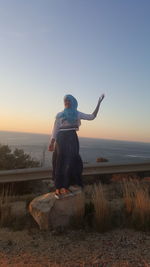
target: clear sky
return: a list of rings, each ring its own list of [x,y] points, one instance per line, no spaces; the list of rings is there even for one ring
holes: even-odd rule
[[[150,0],[144,0],[19,0],[0,0],[0,130],[43,133],[50,134],[56,113],[63,110],[63,98],[65,94],[73,94],[77,99],[79,104],[78,109],[83,112],[92,113],[101,94],[105,93],[106,97],[102,103],[99,114],[94,121],[83,121],[78,135],[83,136],[101,138],[129,140],[150,142],[150,14]]]

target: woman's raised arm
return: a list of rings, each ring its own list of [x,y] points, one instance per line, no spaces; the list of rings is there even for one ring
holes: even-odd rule
[[[99,98],[98,103],[93,113],[95,117],[96,117],[99,110],[100,105],[105,96],[103,93],[100,98],[99,96]]]
[[[103,93],[100,98],[99,96],[99,99],[96,107],[93,113],[92,114],[88,114],[81,112],[79,112],[79,115],[80,119],[88,120],[92,120],[96,117],[99,110],[100,105],[105,96]]]

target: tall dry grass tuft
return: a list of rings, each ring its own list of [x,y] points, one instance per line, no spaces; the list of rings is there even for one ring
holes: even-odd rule
[[[138,180],[131,180],[127,181],[123,181],[123,196],[125,205],[125,209],[128,215],[132,215],[130,217],[130,221],[132,225],[136,228],[145,230],[150,228],[150,197],[148,189],[145,185],[141,184]]]
[[[132,220],[135,227],[141,229],[139,228],[146,229],[150,229],[150,198],[149,193],[147,189],[148,188],[141,188],[140,190],[136,192],[135,199],[134,198],[135,203],[134,204],[134,208],[132,216]]]
[[[3,187],[2,192],[1,190],[0,201],[0,226],[7,226],[9,223],[11,219],[11,211],[10,200],[10,196],[12,193],[12,188],[10,187]]]
[[[128,179],[130,180],[123,179],[122,182],[123,200],[124,198],[125,208],[127,213],[130,214],[132,213],[134,206],[134,201],[135,195],[140,186],[139,183],[139,181],[135,179],[134,180],[132,179]]]
[[[110,206],[108,201],[106,198],[103,187],[101,183],[97,184],[94,184],[93,189],[92,199],[94,206],[94,211],[95,209],[94,216],[94,224],[97,230],[102,232],[106,230],[110,227],[111,217]]]

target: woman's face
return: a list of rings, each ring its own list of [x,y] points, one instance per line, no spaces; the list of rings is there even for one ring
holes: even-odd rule
[[[64,103],[65,108],[70,108],[71,107],[71,103],[70,100],[66,99],[65,98]]]

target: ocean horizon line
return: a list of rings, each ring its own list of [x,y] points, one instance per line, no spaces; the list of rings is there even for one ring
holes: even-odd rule
[[[100,138],[93,137],[83,136],[79,136],[79,138],[83,138],[86,139],[84,138],[98,140],[114,141],[128,142],[141,143],[150,144],[150,142],[146,141],[131,140],[123,139],[116,139],[106,138],[98,137]],[[16,131],[0,130],[0,132],[7,133],[12,133],[27,134],[31,134],[40,135],[51,136],[51,134],[45,133],[36,132],[32,132]]]

